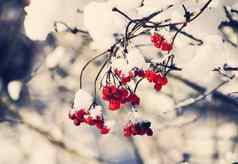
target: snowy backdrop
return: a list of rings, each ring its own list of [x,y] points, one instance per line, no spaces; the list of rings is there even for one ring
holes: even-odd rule
[[[198,18],[183,29],[184,35],[178,35],[174,44],[173,52],[175,56],[175,64],[183,70],[168,74],[168,83],[158,94],[148,82],[142,81],[137,93],[141,99],[138,116],[151,121],[154,132],[153,137],[143,136],[138,136],[127,138],[120,133],[123,123],[131,117],[130,113],[114,112],[107,115],[109,124],[114,128],[108,135],[102,136],[92,127],[85,126],[75,127],[68,118],[68,112],[74,99],[74,95],[80,87],[80,73],[85,63],[92,58],[110,47],[115,41],[115,37],[123,34],[128,22],[125,18],[111,11],[115,6],[124,12],[132,18],[142,18],[169,5],[174,4],[172,8],[153,18],[153,21],[160,21],[169,18],[177,22],[184,22],[184,13],[183,4],[189,9],[196,12],[208,1],[204,0],[134,0],[9,0],[0,2],[0,96],[0,164],[91,164],[97,163],[112,164],[230,164],[238,160],[238,0],[213,0],[209,6]],[[151,44],[149,35],[136,38],[131,42],[129,62],[133,65],[145,66],[144,59],[163,60],[157,50]],[[93,94],[94,80],[103,61],[99,59],[91,63],[85,71],[83,79],[84,89]],[[111,64],[126,70],[120,61]],[[160,32],[171,38],[172,34],[165,30]],[[75,28],[81,31],[74,34]]]

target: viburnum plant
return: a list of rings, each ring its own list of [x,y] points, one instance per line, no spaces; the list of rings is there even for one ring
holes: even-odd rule
[[[77,126],[84,124],[94,126],[99,129],[101,134],[108,134],[111,129],[107,124],[104,118],[104,112],[113,112],[121,110],[129,109],[129,112],[138,112],[137,109],[141,102],[140,98],[136,92],[142,80],[146,80],[154,87],[155,91],[160,92],[163,87],[167,85],[168,81],[167,76],[170,71],[181,71],[182,69],[176,66],[174,60],[175,56],[173,53],[174,43],[178,34],[183,34],[182,30],[202,14],[204,10],[208,7],[212,0],[208,0],[198,13],[190,12],[183,4],[184,14],[184,22],[174,22],[169,18],[159,22],[154,22],[153,18],[174,6],[170,5],[166,8],[152,13],[145,17],[133,19],[128,15],[119,9],[114,7],[111,12],[116,12],[119,16],[124,17],[127,21],[127,25],[124,30],[124,34],[117,36],[113,45],[105,51],[89,60],[82,69],[80,77],[80,88],[75,95],[74,102],[68,116],[73,122]],[[155,60],[145,60],[144,56],[131,52],[131,44],[132,40],[143,35],[150,35],[151,41],[153,48],[158,49],[163,56],[163,60],[159,62]],[[142,119],[136,118],[134,119],[130,119],[125,125],[122,131],[123,131],[124,136],[128,137],[138,135],[143,135],[152,136],[153,132],[150,121]],[[83,78],[85,70],[89,64],[100,57],[104,57],[103,62],[94,81],[94,92],[93,97],[83,89]],[[101,106],[99,100],[96,98],[98,89],[101,90],[99,94],[101,98],[107,105],[106,110]],[[173,37],[171,39],[162,33],[163,30],[173,33]],[[133,55],[139,62],[131,64],[131,59]],[[98,86],[98,81],[101,84]],[[74,31],[78,30],[72,29]]]

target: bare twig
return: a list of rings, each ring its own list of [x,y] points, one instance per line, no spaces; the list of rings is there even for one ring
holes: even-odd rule
[[[89,64],[93,61],[100,57],[105,56],[103,55],[108,55],[106,54],[110,51],[108,50],[105,51],[98,55],[89,60],[83,67],[80,73],[80,87],[82,90],[82,84],[83,78],[82,80],[84,72]]]
[[[202,100],[209,96],[210,95],[211,95],[220,88],[229,82],[229,80],[225,81],[221,83],[214,88],[209,90],[195,98],[189,98],[184,101],[179,103],[176,105],[176,109],[181,108],[188,107],[186,106],[191,106],[193,104],[197,103]]]
[[[67,29],[68,30],[74,34],[79,33],[79,32],[83,34],[89,35],[89,32],[84,30],[78,29],[77,27],[73,28],[69,26],[69,25],[62,21],[55,21],[54,24],[54,28],[57,33],[58,31],[58,24],[60,24],[66,27]]]
[[[205,87],[201,86],[194,82],[189,80],[173,74],[170,74],[170,78],[171,77],[178,80],[182,82],[191,88],[204,95],[204,94],[209,93]],[[215,90],[210,94],[214,97],[212,98],[218,99],[222,101],[224,101],[231,105],[235,107],[236,108],[229,108],[235,112],[238,112],[238,102],[233,99],[230,97],[216,90]],[[224,83],[223,85],[225,85]]]

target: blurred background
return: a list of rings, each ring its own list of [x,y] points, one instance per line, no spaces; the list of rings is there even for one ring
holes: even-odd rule
[[[106,116],[116,123],[113,132],[106,136],[102,136],[94,128],[85,126],[75,127],[67,116],[74,98],[74,94],[79,88],[79,76],[83,65],[100,51],[94,48],[93,41],[83,23],[83,10],[86,5],[95,0],[12,0],[0,1],[0,136],[0,164],[91,164],[97,163],[110,164],[230,164],[238,160],[238,71],[223,70],[224,63],[233,68],[238,67],[238,5],[237,0],[214,0],[210,8],[198,19],[183,31],[194,36],[195,41],[180,34],[175,45],[176,64],[183,69],[183,72],[169,74],[169,84],[160,93],[156,93],[151,86],[145,83],[139,88],[138,93],[142,100],[142,104],[139,110],[139,115],[146,119],[151,120],[154,131],[154,137],[140,136],[126,139],[121,133],[121,122],[126,122],[130,116],[125,112],[114,113]],[[92,93],[93,80],[102,61],[94,61],[87,69],[84,78],[85,88]],[[83,31],[75,34],[62,24],[57,27],[59,32],[55,32],[54,21],[61,21],[73,28],[77,27]],[[180,0],[182,4],[201,7],[205,0]],[[150,51],[151,46],[138,46],[140,50],[147,57],[160,54]],[[134,42],[139,45],[149,40],[149,35]],[[153,4],[158,2],[145,0],[145,5]],[[203,43],[200,45],[196,44],[198,40]],[[219,67],[219,71],[210,71]]]

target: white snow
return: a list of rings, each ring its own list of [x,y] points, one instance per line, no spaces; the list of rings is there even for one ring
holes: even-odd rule
[[[26,7],[26,9],[27,15],[24,23],[25,27],[26,34],[32,39],[35,40],[45,40],[48,33],[52,31],[53,29],[53,25],[55,21],[62,21],[73,27],[77,26],[77,27],[81,25],[81,17],[79,13],[77,13],[77,9],[78,9],[86,3],[88,3],[87,0],[39,0],[31,0],[30,6]]]
[[[58,46],[54,51],[47,56],[46,61],[46,66],[51,69],[56,67],[59,66],[63,66],[61,67],[69,65],[70,61],[75,54],[75,53],[74,49],[67,48],[60,46]]]
[[[77,91],[75,95],[73,108],[76,109],[88,109],[92,103],[93,101],[93,97],[87,92],[81,89]]]
[[[87,5],[84,10],[84,24],[94,41],[94,47],[101,50],[107,49],[115,43],[115,39],[113,35],[117,33],[122,34],[123,34],[128,21],[127,20],[126,18],[121,15],[117,13],[112,11],[113,8],[118,6],[118,4],[119,4],[119,8],[121,11],[120,4],[118,2],[114,2],[110,3],[110,1],[108,2],[92,2]],[[132,16],[136,15],[136,11],[131,9],[132,10],[123,10],[123,12],[125,12],[130,16],[134,17]],[[95,18],[99,19],[101,21],[96,21]]]
[[[47,56],[46,60],[46,64],[48,68],[54,68],[59,65],[60,61],[62,60],[65,53],[65,48],[61,47],[57,47],[52,53]]]
[[[102,114],[102,107],[100,106],[94,106],[96,107],[90,110],[90,114],[94,119],[98,116],[100,116],[101,118]]]
[[[145,61],[144,57],[138,49],[134,48],[135,49],[130,49],[128,52],[127,56],[128,64],[131,65],[132,69],[134,67],[142,68],[145,68],[147,65]]]
[[[12,100],[13,99],[15,101],[16,101],[20,98],[20,94],[22,90],[23,83],[22,82],[18,80],[13,80],[15,81],[10,81],[7,86],[8,93]]]
[[[126,75],[133,67],[126,62],[128,62],[125,58],[121,57],[119,58],[114,58],[112,59],[112,63],[111,65],[113,69],[117,69],[122,71],[122,73]]]

